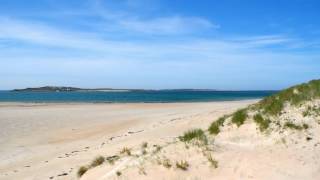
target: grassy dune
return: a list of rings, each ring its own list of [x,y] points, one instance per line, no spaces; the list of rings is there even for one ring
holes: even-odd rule
[[[132,178],[135,173],[132,169],[137,168],[141,177],[158,177],[171,178],[176,175],[189,177],[187,171],[195,177],[201,177],[205,179],[212,176],[209,174],[218,171],[225,166],[225,162],[231,162],[217,157],[232,157],[243,158],[241,152],[247,152],[249,146],[250,153],[246,159],[253,158],[252,163],[248,162],[248,167],[258,160],[265,162],[269,163],[270,157],[263,161],[259,158],[259,153],[266,151],[270,156],[270,150],[280,152],[275,159],[283,157],[288,148],[289,143],[292,148],[292,152],[296,153],[300,153],[296,148],[297,144],[309,142],[313,139],[317,139],[320,122],[319,118],[320,114],[320,100],[320,80],[312,80],[310,82],[291,87],[271,96],[265,98],[260,101],[245,108],[239,109],[233,113],[224,115],[212,122],[206,130],[193,126],[192,128],[176,138],[165,146],[155,145],[151,146],[152,142],[145,142],[138,148],[131,149],[124,147],[120,153],[110,157],[117,157],[116,162],[123,162],[123,158],[130,156],[133,162],[139,162],[139,166],[129,166],[117,171],[114,177],[124,176]],[[81,167],[77,173],[80,177],[90,168],[101,165],[104,161],[101,157],[93,161],[95,165]],[[308,147],[311,152],[305,153],[301,151],[301,154],[313,155],[313,148],[317,146],[316,141],[313,145],[303,144],[304,148]],[[283,169],[291,172],[291,162],[281,161],[284,165],[290,167]],[[278,172],[273,170],[273,166],[269,167],[270,174]],[[238,175],[233,172],[229,172],[232,178]],[[286,146],[276,146],[280,142]],[[157,170],[161,170],[162,174],[157,174]],[[168,170],[165,171],[158,167],[163,167]],[[232,168],[228,168],[221,171],[227,171]],[[110,156],[105,159],[109,162]],[[262,147],[255,152],[254,149]],[[315,162],[310,163],[311,168]],[[147,174],[149,169],[152,174]],[[218,146],[216,143],[222,142]],[[292,177],[288,175],[288,180]],[[264,145],[263,142],[269,142]],[[223,179],[227,179],[223,175]]]

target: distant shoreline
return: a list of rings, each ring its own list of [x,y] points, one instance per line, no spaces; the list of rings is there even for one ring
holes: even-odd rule
[[[255,98],[253,99],[237,99],[231,100],[211,101],[198,101],[190,102],[192,101],[186,102],[33,102],[13,101],[0,101],[0,106],[13,105],[38,105],[91,105],[97,105],[102,104],[100,105],[107,104],[126,104],[130,105],[139,104],[194,104],[192,103],[197,104],[209,103],[207,104],[214,103],[218,103],[237,102],[256,101],[258,101],[262,99],[263,98]]]
[[[104,88],[95,88],[91,89],[87,88],[69,87],[61,86],[46,86],[42,87],[36,87],[20,89],[14,89],[10,91],[17,92],[93,92],[100,92],[98,91],[105,92],[121,92],[126,91],[124,92],[131,91],[140,91],[140,89],[122,89]]]
[[[192,89],[188,88],[174,89],[134,89],[118,88],[120,89],[114,88],[81,88],[75,87],[55,86],[45,86],[43,87],[35,87],[19,89],[7,90],[0,90],[1,91],[21,92],[129,92],[158,91],[191,91],[189,92],[195,91],[199,92],[204,91],[204,92],[208,91],[210,92],[214,91],[219,92],[233,92],[252,91],[274,91],[276,92],[280,90],[227,90],[207,89]]]

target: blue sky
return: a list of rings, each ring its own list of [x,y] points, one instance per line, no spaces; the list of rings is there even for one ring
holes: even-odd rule
[[[154,89],[169,88],[205,88],[238,90],[253,89],[280,89],[312,79],[320,78],[320,1],[314,0],[212,0],[70,0],[35,0],[31,1],[19,0],[0,0],[0,89],[24,88],[32,86],[55,85],[85,87],[142,88]]]

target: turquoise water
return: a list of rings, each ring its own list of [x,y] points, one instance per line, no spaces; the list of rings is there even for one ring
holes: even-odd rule
[[[158,102],[199,102],[222,101],[253,99],[260,98],[271,95],[277,91],[193,91],[181,90],[169,91],[163,90],[161,91],[143,91],[121,92],[22,92],[0,91],[0,102],[85,102],[108,103],[116,103],[143,102],[147,103]]]

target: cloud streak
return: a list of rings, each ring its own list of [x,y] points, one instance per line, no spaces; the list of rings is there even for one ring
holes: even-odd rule
[[[140,6],[133,5],[135,1],[126,1],[122,4],[124,7],[125,11],[116,11],[109,7],[110,5],[100,0],[96,0],[93,6],[95,12],[106,21],[105,24],[112,23],[113,28],[115,27],[120,30],[130,31],[134,33],[139,33],[153,35],[170,35],[189,34],[204,30],[215,29],[221,27],[204,18],[198,17],[192,17],[177,15],[154,17],[145,16],[132,12],[138,10],[133,10],[127,7],[134,7],[139,9],[142,3],[136,3]]]
[[[132,19],[128,19],[119,21],[119,24],[126,29],[134,31],[139,32],[150,34],[157,34],[161,35],[168,34],[175,34],[173,35],[191,33],[199,30],[203,30],[211,28],[219,28],[219,26],[213,24],[209,21],[205,19],[200,18],[188,17],[172,16],[174,17],[164,17],[148,20],[144,20],[146,21],[136,19],[136,20]]]
[[[0,30],[0,39],[7,40],[1,43],[4,43],[11,40],[19,41],[32,44],[57,47],[61,48],[82,49],[90,51],[129,53],[145,53],[152,52],[154,50],[160,50],[163,52],[179,52],[179,53],[191,51],[196,51],[200,54],[203,53],[223,51],[229,51],[251,49],[255,49],[266,46],[273,45],[284,45],[292,41],[292,39],[281,36],[262,36],[240,37],[232,39],[216,39],[190,38],[187,37],[182,40],[171,40],[163,41],[161,37],[153,40],[154,41],[144,40],[111,40],[107,39],[102,35],[98,33],[90,33],[75,31],[69,31],[49,26],[45,24],[33,21],[23,21],[10,18],[0,18],[0,24],[2,27]],[[153,27],[152,31],[158,28],[157,27]],[[168,28],[168,32],[173,29]]]

